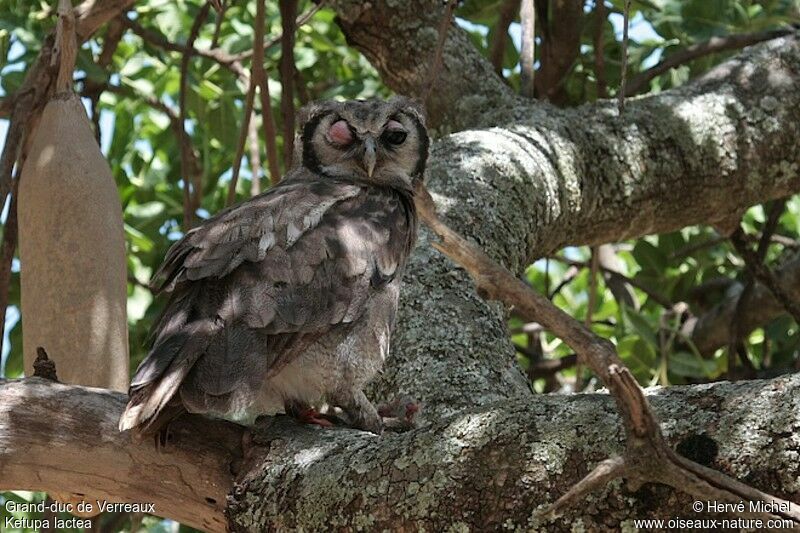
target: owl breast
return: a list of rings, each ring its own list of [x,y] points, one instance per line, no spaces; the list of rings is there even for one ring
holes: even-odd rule
[[[395,279],[380,290],[370,301],[362,318],[350,324],[337,326],[276,374],[265,379],[256,401],[239,419],[252,419],[260,415],[284,412],[285,403],[293,401],[309,405],[318,405],[343,393],[342,386],[351,389],[360,389],[380,372],[389,353],[391,334],[394,327],[399,293],[400,279]]]

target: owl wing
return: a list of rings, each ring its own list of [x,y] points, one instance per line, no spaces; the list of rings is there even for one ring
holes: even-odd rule
[[[226,396],[254,379],[261,381],[271,372],[276,372],[334,326],[353,322],[362,315],[371,294],[393,279],[408,257],[416,230],[412,203],[391,189],[379,189],[348,182],[312,178],[302,169],[267,193],[220,214],[190,232],[171,248],[157,274],[158,288],[173,294],[154,331],[155,344],[131,382],[131,401],[119,427],[132,427],[154,418],[181,386],[181,398],[199,412],[225,403]]]

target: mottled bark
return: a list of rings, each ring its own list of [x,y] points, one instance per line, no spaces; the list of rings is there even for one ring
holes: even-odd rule
[[[622,450],[625,435],[611,398],[602,393],[567,396],[518,397],[437,420],[430,426],[402,434],[375,435],[342,428],[330,429],[302,426],[281,417],[257,432],[253,457],[228,498],[228,516],[236,529],[255,531],[301,528],[309,531],[334,529],[444,530],[450,528],[568,531],[577,523],[589,530],[623,528],[637,518],[700,518],[705,514],[692,512],[690,497],[662,486],[647,485],[634,492],[617,482],[551,524],[534,516],[589,471],[595,463]],[[123,394],[31,379],[0,383],[0,489],[71,490],[115,502],[156,503],[155,513],[210,531],[224,531],[223,499],[233,484],[232,471],[241,471],[238,450],[242,428],[187,415],[170,426],[170,442],[158,450],[152,442],[134,443],[114,430],[125,401]],[[790,501],[800,502],[800,374],[771,380],[653,389],[649,395],[669,441],[683,454]]]
[[[428,80],[430,64],[435,52],[439,26],[444,13],[444,2],[427,0],[363,2],[359,0],[332,0],[327,3],[338,13],[337,21],[349,43],[361,51],[378,69],[384,82],[399,93],[419,97]],[[493,66],[481,57],[465,32],[454,24],[449,28],[444,48],[443,61],[430,97],[426,103],[430,123],[436,127],[443,126],[454,129],[462,129],[478,123],[477,119],[487,108],[512,105],[518,98],[508,86],[495,74]]]
[[[538,520],[535,514],[587,473],[597,462],[621,451],[624,434],[611,399],[602,393],[569,397],[547,396],[514,399],[489,407],[466,411],[407,434],[376,437],[350,431],[298,430],[294,424],[280,422],[266,429],[256,441],[270,452],[235,490],[228,513],[236,527],[242,530],[331,529],[402,530],[512,530],[573,531],[577,524],[589,531],[622,529],[636,518],[721,518],[726,516],[692,512],[690,497],[662,486],[646,485],[634,493],[617,481],[553,523]],[[771,381],[758,381],[657,389],[649,395],[671,444],[685,455],[794,502],[800,501],[800,435],[800,374]]]

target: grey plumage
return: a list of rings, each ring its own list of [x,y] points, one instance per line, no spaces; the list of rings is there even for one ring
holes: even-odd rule
[[[429,144],[423,116],[418,106],[403,97],[388,101],[325,102],[308,105],[299,115],[300,134],[295,167],[272,190],[224,211],[189,232],[171,248],[154,278],[154,290],[170,293],[169,302],[152,332],[153,347],[131,381],[130,400],[120,420],[120,430],[133,428],[138,434],[149,433],[183,410],[243,420],[279,411],[289,405],[309,406],[324,400],[345,410],[356,427],[380,432],[380,418],[361,390],[380,369],[387,354],[396,311],[402,271],[415,241],[417,223],[412,194],[414,181],[422,178]]]

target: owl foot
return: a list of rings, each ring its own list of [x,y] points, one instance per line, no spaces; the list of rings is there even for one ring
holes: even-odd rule
[[[291,416],[301,423],[316,425],[323,427],[332,427],[335,425],[333,421],[324,415],[319,413],[315,408],[294,402],[287,402],[285,406],[286,414]]]
[[[296,417],[297,420],[303,423],[317,425],[324,427],[333,427],[334,423],[323,415],[319,413],[316,409],[310,407],[301,411]]]
[[[383,421],[383,426],[386,430],[398,432],[408,431],[416,427],[415,418],[421,408],[421,404],[413,398],[407,395],[396,397],[393,401],[378,406],[378,413]]]
[[[383,423],[375,407],[366,397],[361,390],[341,392],[337,395],[330,397],[331,403],[341,409],[345,424],[351,427],[380,435],[383,430]]]

